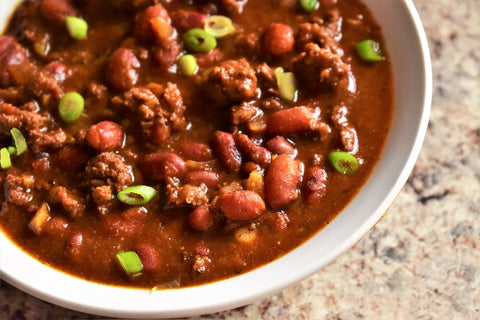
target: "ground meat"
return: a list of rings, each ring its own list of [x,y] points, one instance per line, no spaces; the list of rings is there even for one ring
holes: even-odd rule
[[[74,139],[72,137],[67,135],[63,129],[59,128],[58,129],[44,132],[39,130],[34,130],[30,131],[28,139],[28,144],[30,148],[34,153],[38,153],[50,149],[60,149],[70,143],[74,143]]]
[[[338,88],[342,90],[348,90],[349,80],[350,66],[342,61],[339,55],[333,53],[328,49],[321,48],[316,44],[310,43],[305,46],[305,51],[303,52],[294,59],[293,64],[294,71],[301,80],[302,85],[312,90],[321,91],[330,90],[333,88]]]
[[[243,6],[249,1],[247,0],[220,0],[218,1],[223,9],[229,14],[241,13],[243,9]]]
[[[22,110],[10,104],[5,103],[0,106],[0,134],[4,134],[9,135],[10,129],[14,127],[19,129],[28,131],[44,129],[50,125],[52,121],[48,114],[40,114],[30,111],[26,110]],[[25,107],[28,109],[28,106]]]
[[[113,195],[124,189],[133,183],[134,177],[132,167],[124,161],[123,157],[113,152],[103,152],[90,160],[87,165],[86,170],[89,180],[89,184],[92,188],[92,196],[100,213],[105,213],[111,199],[113,199]]]
[[[16,87],[8,87],[10,88],[2,89],[0,87],[0,104],[7,103],[9,103],[16,104],[21,102],[23,98],[23,90],[20,89]]]
[[[260,47],[260,37],[258,33],[252,32],[250,33],[239,33],[235,35],[235,47],[239,49],[246,56],[251,56],[260,53],[261,48]]]
[[[339,46],[338,42],[334,39],[334,32],[330,29],[324,26],[322,26],[316,23],[304,23],[299,26],[298,33],[296,39],[296,45],[300,51],[303,51],[308,43],[314,43],[318,45],[322,48],[328,49],[332,51],[333,53],[337,53]]]
[[[204,84],[205,91],[212,100],[217,104],[221,106],[225,106],[229,103],[237,103],[253,99],[257,93],[257,78],[253,69],[246,59],[242,59],[238,60],[228,60],[221,63],[212,69],[208,74]]]
[[[279,96],[278,87],[274,69],[269,66],[264,62],[256,67],[256,73],[259,87],[262,89],[262,94],[268,93],[270,95],[275,96]]]
[[[197,186],[188,184],[184,185],[180,185],[178,178],[169,178],[168,180],[167,187],[168,205],[176,205],[176,206],[188,204],[197,207],[206,204],[208,201],[207,193],[208,189],[204,184]]]
[[[34,185],[34,177],[31,175],[26,173],[24,174],[18,175],[14,173],[8,173],[5,178],[4,188],[5,196],[5,201],[11,204],[25,208],[27,211],[32,212],[36,211],[39,207],[39,204],[34,201],[33,193],[32,189]]]
[[[235,126],[237,126],[246,123],[255,118],[259,117],[263,115],[263,111],[257,107],[251,104],[245,103],[245,102],[241,104],[241,105],[233,107],[231,110],[231,124]]]
[[[83,215],[85,207],[79,198],[81,197],[75,195],[74,192],[69,191],[66,187],[56,186],[50,190],[49,194],[49,198],[52,203],[56,203],[61,204],[64,210],[73,218]]]
[[[135,87],[128,91],[124,96],[123,104],[137,114],[142,128],[145,140],[149,141],[153,140],[157,144],[165,143],[168,139],[172,130],[180,131],[186,128],[186,121],[184,115],[185,107],[179,90],[176,84],[168,82],[166,86],[156,85],[151,87],[151,89],[142,87]]]

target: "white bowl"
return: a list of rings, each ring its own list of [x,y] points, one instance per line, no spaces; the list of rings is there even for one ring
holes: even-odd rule
[[[406,181],[418,156],[426,132],[431,104],[432,87],[430,58],[426,37],[418,15],[411,0],[364,0],[383,30],[393,67],[395,94],[395,107],[391,131],[382,156],[374,172],[359,194],[335,220],[310,240],[287,255],[261,268],[230,279],[198,287],[160,291],[152,293],[144,290],[126,289],[87,282],[48,268],[21,251],[0,233],[0,277],[20,289],[46,301],[74,310],[108,316],[152,318],[188,316],[215,312],[244,305],[273,294],[317,271],[354,245],[371,229],[388,209]],[[2,0],[0,4],[0,26],[5,25],[8,15],[16,5],[16,0]]]

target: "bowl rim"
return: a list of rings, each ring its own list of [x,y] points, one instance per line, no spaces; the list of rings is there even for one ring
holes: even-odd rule
[[[4,234],[0,232],[0,278],[20,289],[38,298],[73,310],[106,316],[156,318],[190,316],[220,311],[241,306],[271,295],[311,275],[335,259],[357,243],[385,214],[401,190],[412,170],[418,157],[426,134],[432,101],[432,71],[427,38],[420,19],[412,0],[397,0],[391,5],[404,10],[401,14],[409,19],[419,47],[419,72],[423,78],[418,81],[424,86],[418,90],[422,96],[417,99],[423,103],[417,125],[413,134],[413,144],[407,148],[400,172],[393,179],[394,183],[379,203],[373,205],[374,209],[367,219],[362,219],[358,228],[320,258],[302,256],[306,250],[315,250],[314,239],[318,240],[325,229],[330,229],[344,220],[344,212],[352,206],[356,198],[347,207],[330,225],[298,248],[271,263],[236,277],[201,286],[151,292],[143,290],[114,287],[90,282],[71,276],[50,268],[18,249]],[[301,272],[291,273],[285,261],[302,261]],[[46,285],[45,279],[50,277],[61,281],[52,286]],[[271,273],[276,275],[283,274],[281,281],[274,282]],[[262,289],[250,290],[246,286],[255,284]],[[235,288],[243,288],[241,292],[231,292]],[[374,3],[376,0],[363,0],[367,3]],[[378,169],[376,167],[369,181]],[[213,298],[208,298],[209,291]],[[35,275],[30,274],[33,268]]]

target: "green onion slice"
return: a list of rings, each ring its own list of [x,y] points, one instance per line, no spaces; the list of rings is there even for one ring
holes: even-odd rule
[[[20,130],[16,128],[12,128],[10,131],[11,134],[14,142],[15,148],[15,153],[16,155],[20,155],[27,150],[27,144],[25,138]]]
[[[0,149],[0,166],[2,169],[6,169],[12,166],[11,162],[10,153],[6,147]]]
[[[219,15],[213,15],[206,19],[204,27],[205,31],[217,38],[221,38],[226,36],[234,32],[235,30],[231,19],[227,17]]]
[[[84,99],[79,93],[75,92],[69,92],[62,97],[59,103],[58,110],[59,114],[63,121],[70,123],[76,121],[81,115],[83,111],[85,103]]]
[[[118,199],[122,202],[126,204],[136,206],[143,205],[147,203],[154,197],[156,193],[155,189],[149,186],[141,185],[136,186],[132,186],[125,189],[121,191],[117,194]]]
[[[275,74],[280,95],[284,100],[291,101],[295,101],[297,97],[298,92],[297,87],[295,75],[291,72],[284,72],[283,68],[280,67],[275,69]]]
[[[365,61],[371,62],[375,62],[382,61],[384,58],[380,48],[380,44],[376,41],[370,39],[359,42],[356,46],[356,50],[359,56]]]
[[[67,30],[70,36],[75,39],[80,40],[86,38],[88,29],[88,25],[86,21],[83,19],[77,17],[71,16],[67,16],[65,20]]]
[[[182,74],[189,76],[193,75],[197,72],[198,68],[198,65],[194,56],[189,54],[188,54],[181,56],[177,63],[178,67]]]
[[[299,0],[300,4],[302,8],[305,12],[311,12],[317,6],[318,2],[318,0]]]
[[[12,155],[16,155],[17,153],[17,152],[16,148],[12,146],[8,146],[7,149],[11,156]]]
[[[132,251],[128,251],[126,252],[120,252],[116,254],[116,256],[117,260],[124,271],[131,277],[136,277],[142,275],[143,265],[141,261],[136,252]]]
[[[195,29],[191,29],[184,34],[183,39],[185,45],[190,51],[197,52],[207,52],[213,50],[217,45],[216,38],[209,33],[202,29],[198,28],[193,28]]]
[[[351,175],[357,172],[360,166],[358,159],[354,156],[347,152],[343,151],[335,151],[330,153],[328,157],[331,163],[336,170],[341,173],[345,175]]]

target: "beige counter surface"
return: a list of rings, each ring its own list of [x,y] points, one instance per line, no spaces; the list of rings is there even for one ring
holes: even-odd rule
[[[307,279],[274,296],[245,307],[193,319],[480,319],[480,0],[414,0],[425,26],[429,41],[434,66],[434,93],[432,113],[425,144],[412,175],[387,215],[364,239],[334,262]],[[97,317],[68,310],[46,303],[16,289],[4,282],[0,282],[0,319],[96,319]]]

